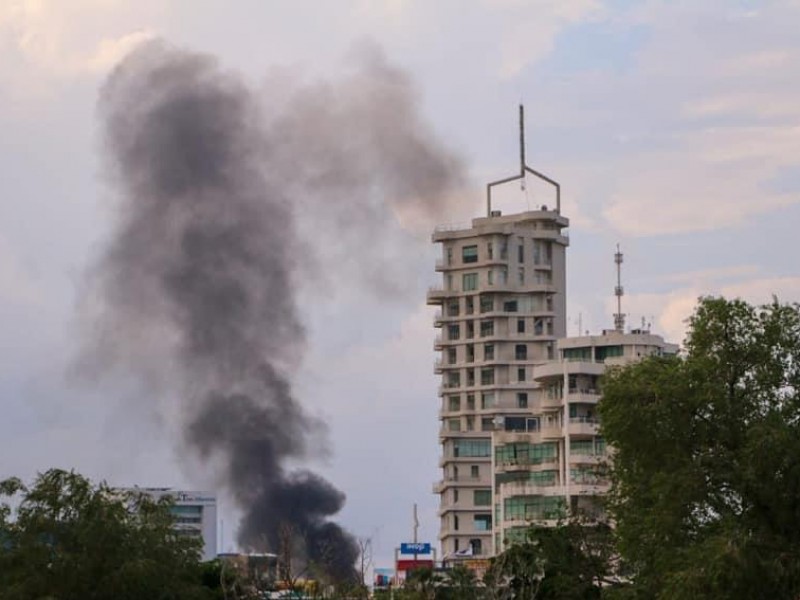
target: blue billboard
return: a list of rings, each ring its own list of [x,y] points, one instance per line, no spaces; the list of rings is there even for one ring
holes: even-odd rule
[[[400,548],[400,553],[405,555],[410,554],[422,554],[426,555],[431,553],[431,543],[401,543]]]

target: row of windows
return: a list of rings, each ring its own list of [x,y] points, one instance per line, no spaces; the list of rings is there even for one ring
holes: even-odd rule
[[[557,455],[557,447],[556,443],[552,442],[537,444],[532,444],[523,442],[500,445],[495,448],[495,461],[499,464],[536,464],[548,459],[554,459]]]
[[[477,514],[473,516],[473,531],[490,531],[492,528],[492,514]],[[458,514],[452,514],[453,531],[459,531],[460,527],[460,518]]]
[[[497,304],[502,307],[503,312],[514,313],[518,312],[553,311],[553,294],[548,294],[543,296],[537,295],[526,295],[513,299],[503,301],[501,305]],[[494,311],[496,303],[495,298],[491,295],[486,294],[479,297],[479,309],[481,314]],[[460,315],[460,298],[450,298],[446,305],[446,314],[450,317],[455,317]],[[474,314],[475,300],[473,296],[468,296],[464,298],[464,306],[465,314]]]
[[[544,335],[552,336],[554,333],[554,327],[553,320],[549,318],[534,318],[532,333],[537,336]],[[495,319],[484,319],[479,322],[479,327],[480,337],[489,337],[495,335]],[[447,328],[447,340],[459,340],[461,336],[461,323],[450,323]],[[475,321],[468,321],[464,324],[465,338],[470,339],[475,337]],[[522,318],[516,320],[516,333],[521,334],[526,333],[527,327],[526,319]]]
[[[491,286],[495,285],[495,280],[501,286],[508,284],[508,270],[504,267],[499,269],[491,269],[486,271],[486,282],[487,286]],[[479,282],[479,274],[476,272],[462,274],[461,291],[474,291],[478,290]],[[552,284],[552,273],[549,271],[541,271],[535,270],[533,273],[533,283],[537,285],[548,285]],[[517,267],[517,282],[523,285],[526,281],[526,275],[524,267]],[[446,289],[453,290],[453,275],[449,273],[445,275],[445,281]]]
[[[491,441],[487,439],[485,440],[455,440],[453,443],[453,457],[490,457],[491,453]]]
[[[491,505],[492,497],[492,493],[490,489],[483,490],[472,490],[473,500],[473,506],[487,506]],[[453,504],[459,504],[459,489],[455,488],[452,491]]]
[[[558,485],[558,471],[554,470],[545,470],[547,471],[529,472],[501,473],[496,475],[495,480],[497,485],[512,483],[530,483],[543,486],[553,486]]]
[[[458,369],[453,371],[448,371],[443,385],[449,389],[459,388],[462,384],[461,372]],[[480,385],[485,386],[496,384],[495,371],[495,367],[480,368]],[[464,380],[465,387],[472,387],[476,386],[475,370],[471,369],[466,369],[466,377]],[[527,370],[524,366],[516,369],[517,383],[527,381]]]
[[[540,265],[552,265],[552,242],[547,240],[531,239],[532,251],[532,257],[535,264]],[[463,264],[470,264],[478,262],[479,258],[479,249],[477,244],[464,246],[461,249],[461,259]],[[524,237],[517,237],[517,262],[524,262],[524,258],[526,241]],[[508,242],[505,238],[499,241],[499,255],[500,260],[506,260],[508,256]],[[494,242],[490,241],[485,243],[485,252],[486,260],[494,260],[495,254],[495,247]],[[453,265],[453,247],[446,247],[446,261],[448,265]]]
[[[549,496],[515,496],[504,499],[504,520],[539,520],[558,519],[566,516],[566,508],[564,499],[559,497]]]
[[[446,407],[449,412],[460,412],[462,404],[460,395],[449,395],[447,399]],[[481,409],[488,409],[495,407],[495,400],[496,396],[492,391],[481,395]],[[528,392],[520,392],[516,394],[516,408],[528,408]],[[472,393],[466,396],[466,410],[475,411],[475,397]],[[526,425],[521,429],[506,429],[514,431],[523,431],[527,430],[534,431],[538,430],[538,418],[536,428]],[[511,418],[507,416],[507,420]]]

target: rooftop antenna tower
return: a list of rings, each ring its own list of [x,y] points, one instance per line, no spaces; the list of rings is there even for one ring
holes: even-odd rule
[[[617,284],[614,292],[617,299],[617,311],[614,315],[614,322],[615,330],[622,333],[625,327],[625,316],[622,312],[622,297],[624,294],[624,290],[621,283],[621,266],[623,262],[623,255],[620,250],[619,244],[617,244],[617,250],[615,254],[615,261],[617,273]]]
[[[556,213],[560,215],[560,184],[554,180],[531,168],[526,163],[526,153],[524,127],[524,106],[519,104],[519,129],[520,151],[520,169],[519,174],[501,179],[487,184],[487,216],[492,217],[492,187],[518,180],[522,180],[521,183],[524,189],[526,173],[530,173],[555,187],[556,193]]]

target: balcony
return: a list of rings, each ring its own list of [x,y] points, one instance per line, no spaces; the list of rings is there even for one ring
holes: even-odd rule
[[[563,407],[563,396],[558,395],[554,394],[549,394],[545,393],[540,396],[540,407],[543,409],[555,409]]]
[[[539,483],[529,481],[525,482],[511,482],[500,485],[500,493],[502,497],[523,496],[559,496],[564,495],[564,488],[555,481],[552,483]]]
[[[568,433],[571,435],[578,435],[593,436],[597,434],[599,427],[599,423],[597,419],[592,417],[570,417],[568,425]]]
[[[558,457],[535,458],[521,457],[512,460],[508,460],[496,463],[496,470],[505,472],[530,471],[553,469],[558,463]]]
[[[608,454],[604,453],[594,453],[588,454],[570,452],[569,464],[594,465],[599,465],[605,463],[608,458]]]
[[[427,294],[427,305],[440,305],[446,297],[453,295],[453,292],[449,290],[445,290],[442,286],[433,286],[429,288]]]
[[[596,404],[600,399],[601,395],[598,389],[591,388],[570,388],[567,393],[567,400],[572,403],[591,404]]]
[[[569,491],[571,495],[583,495],[594,496],[606,494],[610,488],[610,482],[607,480],[597,480],[593,482],[588,482],[570,483]]]

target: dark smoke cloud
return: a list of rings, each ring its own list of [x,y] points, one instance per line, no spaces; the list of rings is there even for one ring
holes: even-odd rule
[[[373,51],[361,53],[360,67],[340,83],[293,84],[272,98],[254,94],[233,75],[220,69],[213,59],[152,42],[133,52],[110,76],[101,93],[100,106],[112,184],[119,198],[116,229],[91,276],[86,296],[92,314],[89,347],[82,360],[97,370],[119,367],[146,376],[158,362],[177,404],[186,450],[218,467],[220,480],[243,512],[238,542],[248,548],[277,551],[283,523],[305,536],[302,558],[325,564],[331,577],[351,577],[358,547],[350,535],[329,519],[343,507],[344,494],[310,470],[287,470],[287,461],[307,460],[325,437],[324,424],[306,412],[293,393],[290,377],[302,357],[305,337],[297,305],[297,288],[308,264],[302,257],[316,244],[303,237],[310,231],[298,226],[297,212],[311,213],[320,239],[338,240],[337,251],[351,253],[365,243],[374,244],[374,253],[359,252],[355,262],[378,291],[390,291],[379,276],[382,237],[399,218],[407,224],[438,220],[461,182],[459,162],[441,148],[420,120],[409,79]]]

